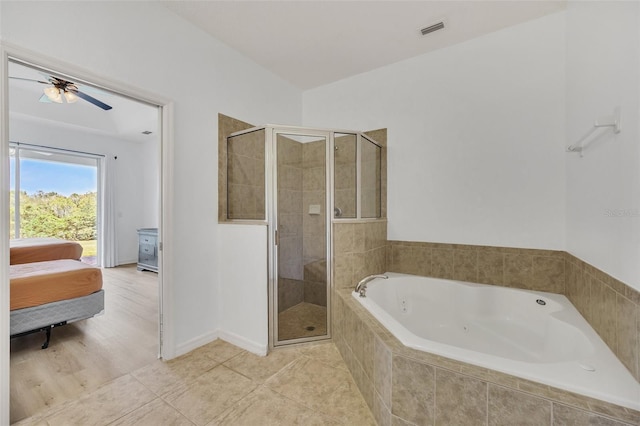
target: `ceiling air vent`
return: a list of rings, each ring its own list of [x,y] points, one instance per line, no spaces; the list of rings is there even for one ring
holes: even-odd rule
[[[422,36],[424,36],[435,31],[440,30],[445,28],[444,21],[443,23],[442,21],[435,24],[420,29]]]

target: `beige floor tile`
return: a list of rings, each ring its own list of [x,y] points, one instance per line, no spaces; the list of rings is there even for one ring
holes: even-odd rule
[[[376,426],[376,423],[370,410],[355,384],[351,384],[335,392],[322,406],[319,411],[326,413],[337,419],[343,420],[345,425],[372,426]]]
[[[248,352],[244,352],[224,363],[225,366],[257,382],[262,383],[278,372],[287,365],[301,356],[298,348],[284,348],[273,350],[266,356],[262,357]]]
[[[246,351],[223,340],[219,339],[216,340],[193,351],[193,352],[205,354],[207,356],[221,363],[225,362],[234,357]]]
[[[266,357],[258,357],[222,341],[216,341],[170,362],[155,361],[148,366],[114,381],[75,401],[70,401],[24,421],[19,426],[30,426],[110,424],[119,426],[128,425],[225,425],[330,425],[339,424],[356,426],[375,424],[371,414],[333,343],[323,343],[278,349]],[[160,399],[145,386],[161,394]],[[223,364],[218,363],[221,358],[227,361]]]
[[[332,392],[351,377],[347,371],[331,367],[319,361],[306,357],[302,357],[290,364],[281,371],[266,382],[265,385],[279,393],[287,397],[311,407],[320,400],[326,400]]]
[[[164,400],[177,409],[186,417],[197,425],[204,425],[211,421],[255,389],[258,385],[249,379],[223,366],[219,365],[206,373],[192,383],[181,386],[163,397]]]
[[[375,422],[351,375],[344,369],[331,367],[322,362],[306,357],[302,357],[291,364],[267,381],[265,385],[277,392],[314,410],[351,425],[375,425]]]
[[[157,360],[150,364],[131,373],[137,379],[155,393],[160,396],[172,391],[181,386],[190,383],[219,364],[220,362],[212,358],[206,351],[200,350],[196,350],[172,360],[166,362]]]
[[[155,398],[154,394],[143,385],[130,375],[125,375],[76,400],[54,408],[51,415],[44,414],[43,418],[52,426],[63,425],[106,425],[146,404]]]
[[[322,362],[336,368],[341,368],[347,370],[347,367],[342,357],[335,344],[328,342],[319,343],[303,346],[299,348],[301,354]]]
[[[166,426],[193,426],[194,424],[187,419],[175,409],[159,398],[158,398],[110,424],[109,426],[159,425]]]
[[[285,425],[324,426],[339,425],[342,424],[285,397],[265,387],[260,387],[207,426],[228,426],[255,425],[266,426]]]

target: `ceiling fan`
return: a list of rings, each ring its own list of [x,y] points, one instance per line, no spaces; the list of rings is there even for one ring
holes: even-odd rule
[[[62,103],[66,101],[68,103],[75,103],[80,98],[104,110],[109,110],[113,108],[111,106],[79,90],[77,85],[74,83],[57,77],[49,76],[47,81],[36,80],[18,77],[10,77],[10,78],[19,80],[30,81],[48,85],[49,87],[43,89],[44,93],[40,98],[40,102],[52,103]]]

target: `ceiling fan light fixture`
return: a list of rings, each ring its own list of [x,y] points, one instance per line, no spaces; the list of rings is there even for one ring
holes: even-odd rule
[[[78,98],[78,96],[74,93],[70,91],[64,91],[63,95],[67,103],[73,103],[77,102]]]
[[[53,86],[52,87],[48,87],[44,89],[44,93],[47,97],[47,98],[53,102],[58,103],[62,103],[62,96],[59,89]]]

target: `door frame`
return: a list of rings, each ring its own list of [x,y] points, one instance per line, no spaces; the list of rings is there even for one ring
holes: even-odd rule
[[[10,353],[9,276],[8,272],[9,246],[9,102],[8,65],[10,60],[14,60],[42,68],[54,70],[58,73],[72,76],[75,81],[86,82],[111,92],[153,105],[158,107],[159,128],[161,132],[160,161],[159,238],[159,309],[158,358],[170,359],[176,356],[175,342],[173,302],[173,219],[171,206],[173,205],[174,104],[171,100],[120,81],[109,79],[77,66],[0,40],[0,235],[0,259],[6,259],[0,267],[0,300],[7,302],[0,303],[0,424],[9,424],[10,400]]]

